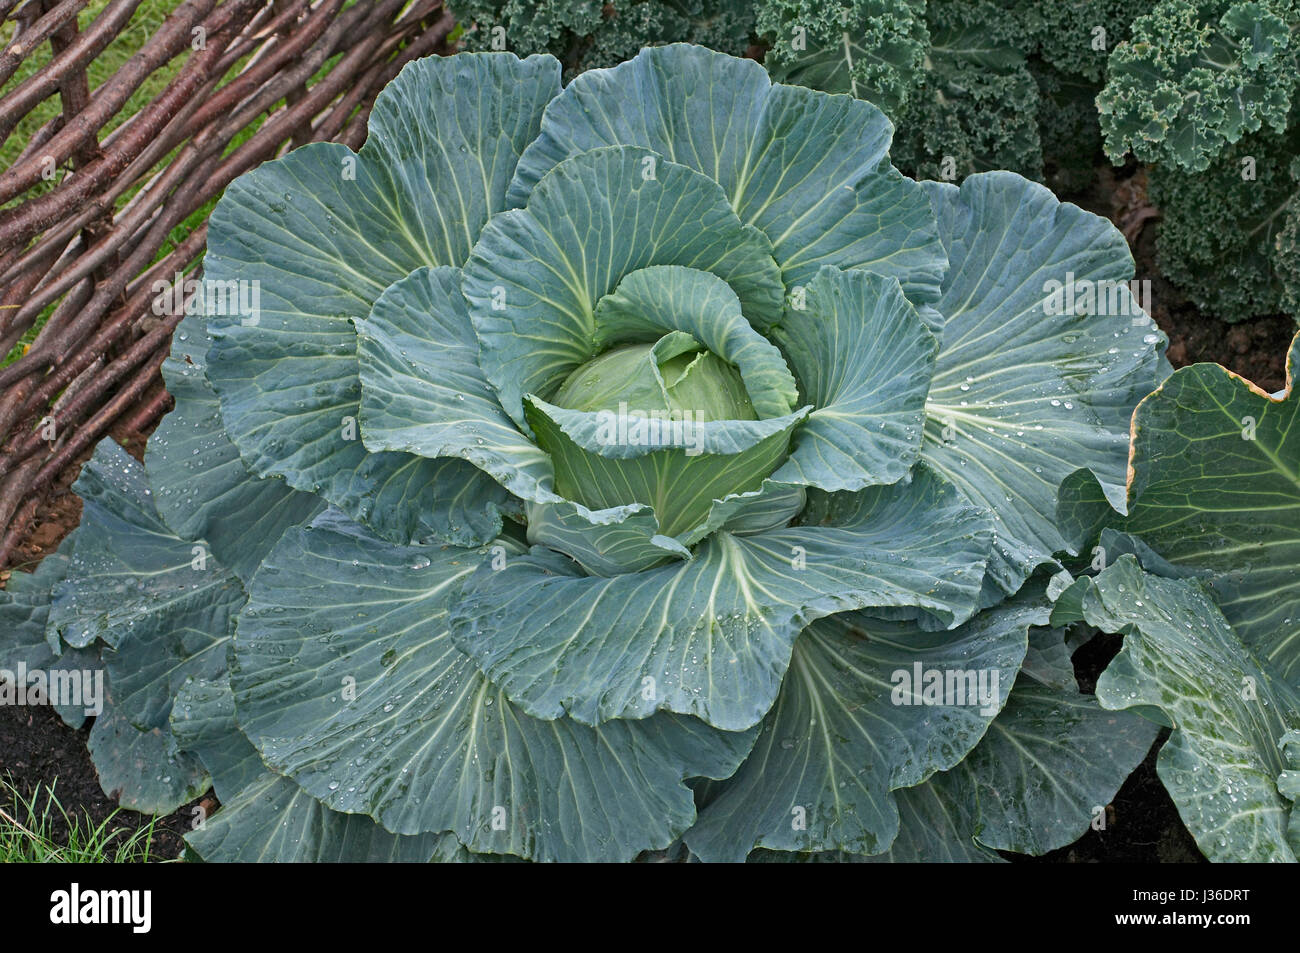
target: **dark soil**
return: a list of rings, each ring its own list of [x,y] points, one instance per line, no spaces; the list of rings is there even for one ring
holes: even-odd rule
[[[89,724],[75,731],[67,727],[52,708],[41,706],[0,706],[0,777],[8,777],[23,799],[37,793],[37,809],[45,804],[44,787],[52,787],[57,800],[71,817],[98,825],[118,808],[118,804],[103,793],[88,751]],[[187,805],[171,815],[156,820],[150,853],[153,860],[173,860],[180,856],[183,848],[182,834],[188,831],[193,817],[192,805]],[[128,833],[148,826],[153,817],[121,809],[109,824],[110,829],[122,828]],[[66,843],[67,825],[58,810],[53,809],[50,818],[51,834],[59,843]],[[0,804],[6,810],[12,810],[8,804]]]

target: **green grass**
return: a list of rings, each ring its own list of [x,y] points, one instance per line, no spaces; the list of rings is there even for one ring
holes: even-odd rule
[[[9,780],[0,778],[0,863],[141,863],[150,861],[155,822],[136,830],[113,823],[120,811],[116,810],[98,825],[83,809],[69,811],[58,801],[53,785],[39,787],[25,798]]]

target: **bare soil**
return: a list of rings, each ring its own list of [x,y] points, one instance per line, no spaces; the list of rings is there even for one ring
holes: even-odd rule
[[[68,728],[53,709],[45,706],[0,706],[0,777],[7,777],[24,799],[36,792],[38,810],[45,804],[45,788],[53,788],[55,796],[69,816],[98,825],[118,808],[118,803],[103,793],[88,751],[89,723],[78,730]],[[179,858],[184,847],[182,836],[190,827],[193,805],[186,805],[170,816],[156,819],[150,857],[157,862]],[[110,823],[110,829],[120,828],[128,832],[148,826],[153,817],[123,809]],[[56,808],[50,812],[50,834],[58,843],[66,843],[68,826]],[[10,805],[0,804],[7,811]]]

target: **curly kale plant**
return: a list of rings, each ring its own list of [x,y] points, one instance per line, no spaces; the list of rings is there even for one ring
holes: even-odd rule
[[[1149,12],[1133,21],[1131,38],[1110,56],[1105,87],[1098,101],[1108,151],[1117,162],[1129,151],[1142,160],[1168,162],[1192,172],[1206,169],[1214,155],[1246,134],[1270,127],[1275,133],[1284,131],[1297,84],[1300,80],[1296,31],[1300,26],[1300,6],[1293,0],[1159,0]]]
[[[1300,126],[1299,121],[1280,136],[1267,131],[1246,136],[1215,157],[1205,171],[1191,174],[1167,163],[1153,168],[1149,175],[1149,196],[1161,212],[1157,248],[1159,263],[1164,274],[1199,305],[1230,322],[1280,311],[1300,317]]]
[[[1095,100],[1110,49],[1125,36],[1131,19],[1150,5],[1129,0],[1046,2],[1039,0],[759,0],[681,3],[640,0],[613,3],[585,0],[543,4],[464,0],[453,6],[465,27],[462,44],[470,50],[508,49],[521,55],[548,52],[563,60],[568,76],[582,69],[614,65],[642,46],[684,40],[739,55],[755,36],[766,48],[766,63],[776,80],[862,97],[883,108],[900,130],[892,151],[895,164],[912,176],[956,180],[971,172],[1007,169],[1066,188],[1081,187],[1101,149]]]
[[[1110,49],[1126,35],[1129,23],[1142,6],[1127,2],[1040,2],[1036,0],[848,0],[826,3],[811,0],[756,0],[758,31],[770,43],[766,63],[776,79],[859,96],[882,107],[899,128],[893,159],[908,174],[950,180],[988,169],[1009,169],[1070,188],[1081,185],[1101,147],[1094,100]]]
[[[1157,165],[1152,174],[1152,197],[1163,213],[1157,245],[1163,269],[1197,304],[1229,322],[1282,310],[1300,318],[1300,237],[1300,176],[1293,167],[1298,133],[1296,90],[1300,80],[1300,5],[1293,0],[1198,0],[1160,0],[1150,12],[1134,21],[1132,37],[1111,54],[1106,84],[1097,101],[1108,154],[1118,163],[1128,152]]]
[[[754,29],[754,7],[751,0],[550,0],[543,4],[527,0],[455,0],[449,5],[462,28],[460,43],[468,51],[510,51],[522,55],[547,52],[561,60],[568,78],[583,69],[609,67],[634,56],[644,46],[677,42],[689,42],[736,55],[744,54]]]
[[[1070,542],[1056,523],[1060,482],[1082,467],[1115,506],[1124,501],[1132,408],[1167,374],[1162,338],[1127,293],[1133,260],[1114,228],[1009,171],[969,176],[960,187],[907,180],[889,164],[890,122],[863,100],[774,83],[756,62],[675,44],[562,84],[554,57],[473,52],[411,63],[376,102],[365,148],[306,145],[230,185],[211,219],[202,310],[182,322],[165,375],[178,405],[150,441],[144,467],[107,441],[78,481],[85,517],[66,552],[5,597],[6,653],[50,668],[102,657],[110,692],[89,740],[104,786],[138,809],[169,811],[213,784],[223,807],[187,839],[204,859],[627,860],[674,845],[704,860],[839,858],[997,860],[992,848],[1039,854],[1076,839],[1147,751],[1158,729],[1139,714],[1107,712],[1075,685],[1062,629],[1050,627]]]

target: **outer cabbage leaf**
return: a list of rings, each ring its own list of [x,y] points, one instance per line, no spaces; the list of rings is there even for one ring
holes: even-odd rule
[[[459,843],[451,834],[393,835],[364,815],[347,815],[330,811],[290,780],[267,771],[252,744],[239,732],[228,677],[190,682],[179,692],[171,718],[174,732],[182,748],[197,754],[211,773],[213,786],[222,805],[215,817],[202,817],[185,841],[207,862],[416,862],[429,860],[440,849],[459,849]]]
[[[159,518],[143,467],[112,441],[102,441],[73,488],[84,501],[82,519],[66,579],[55,586],[48,621],[51,633],[61,635],[74,647],[86,647],[98,638],[113,648],[144,626],[168,629],[199,625],[215,605],[227,605],[242,592],[239,581],[200,546],[177,538]]]
[[[1297,860],[1287,835],[1291,804],[1278,790],[1278,779],[1288,767],[1279,742],[1300,725],[1300,694],[1264,668],[1237,637],[1203,588],[1194,581],[1165,579],[1142,572],[1133,556],[1124,556],[1092,581],[1082,603],[1085,620],[1105,631],[1125,633],[1124,648],[1097,682],[1097,701],[1109,709],[1152,707],[1160,709],[1176,726],[1157,759],[1157,771],[1202,852],[1213,861]]]
[[[695,819],[687,777],[727,777],[750,749],[755,733],[719,732],[691,718],[663,715],[639,722],[617,721],[594,729],[568,720],[542,721],[529,717],[496,689],[452,643],[446,627],[450,592],[483,558],[471,550],[390,545],[329,510],[311,528],[287,532],[253,582],[250,603],[239,618],[233,686],[241,727],[273,770],[286,774],[333,811],[368,814],[393,833],[452,832],[471,850],[545,860],[631,860],[639,851],[665,847]]]
[[[165,722],[148,730],[142,730],[130,722],[128,715],[110,702],[95,720],[90,732],[88,747],[102,791],[124,807],[141,813],[166,815],[202,794],[209,786],[209,778],[199,759],[179,749]]]
[[[899,811],[891,791],[919,784],[935,771],[950,768],[974,747],[1006,700],[1025,653],[1029,626],[1046,622],[1049,609],[1039,593],[982,613],[953,632],[921,633],[913,625],[873,620],[860,613],[833,616],[813,623],[798,637],[785,681],[751,755],[733,778],[714,787],[716,792],[685,840],[695,854],[708,861],[741,861],[755,847],[789,851],[843,851],[868,855],[888,849],[899,829]],[[961,682],[962,698],[926,697],[924,683],[913,676],[914,671],[983,675],[987,697],[976,692],[976,683]]]
[[[46,631],[52,588],[65,578],[77,537],[75,533],[66,538],[56,551],[46,554],[33,572],[14,571],[0,594],[0,668],[17,682],[22,668],[29,674],[38,670],[46,673],[49,683],[71,676],[62,674],[76,672],[81,679],[102,669],[98,645],[79,649],[67,645],[54,631]],[[66,724],[77,729],[85,722],[89,708],[83,689],[82,704],[75,698],[54,698],[50,701]]]
[[[972,499],[995,513],[997,541],[989,569],[991,581],[1004,592],[1015,592],[1035,568],[1069,546],[1055,525],[1058,487],[1079,466],[1091,468],[1114,501],[1123,494],[1129,417],[1133,407],[1164,375],[1167,364],[1162,355],[1165,339],[1132,299],[1127,286],[1134,266],[1123,236],[1105,220],[1056,199],[1047,189],[1006,172],[969,176],[960,187],[927,182],[951,264],[937,308],[944,316],[938,364],[926,406],[927,422],[922,457]],[[1080,305],[1087,282],[1101,282],[1117,305],[1096,313],[1046,313],[1070,299],[1056,290],[1072,278]]]
[[[812,854],[778,854],[759,850],[750,859],[813,859],[856,862],[998,862],[994,848],[1037,855],[1074,841],[1087,828],[1096,809],[1108,803],[1130,773],[1147,753],[1159,727],[1133,713],[1102,710],[1092,696],[1080,694],[1073,683],[1061,689],[1021,675],[977,745],[954,766],[921,784],[890,793],[898,808],[897,835],[887,851],[866,857],[843,852]],[[999,614],[1023,636],[1014,623],[1030,618],[1030,604],[1023,596],[981,614],[963,630]],[[1030,648],[1046,636],[1060,642],[1060,630],[1037,629],[1030,632]],[[709,786],[726,789],[746,777],[748,761],[733,780]],[[711,801],[698,826],[702,829],[710,821]],[[1041,603],[1031,616],[1042,619],[1046,603]],[[761,736],[752,759],[765,747]],[[732,817],[730,824],[745,824],[745,819]]]
[[[1023,673],[1044,686],[1063,691],[1077,691],[1077,685],[1072,662],[1072,649],[1059,629],[1040,629],[1031,634],[1029,647],[1022,669]],[[1067,587],[1059,588],[1048,583],[1047,596],[1054,602],[1053,613],[1057,612],[1057,603],[1061,594]]]
[[[1100,523],[1137,536],[1177,572],[1200,577],[1237,634],[1258,658],[1294,688],[1300,688],[1300,433],[1300,401],[1294,387],[1300,348],[1300,336],[1292,342],[1288,366],[1288,389],[1277,399],[1216,364],[1201,364],[1179,369],[1137,407],[1133,422],[1134,434],[1126,518],[1115,517],[1083,475],[1073,477],[1063,489],[1062,520],[1084,542],[1094,538]]]
[[[647,49],[613,69],[588,71],[570,83],[547,111],[537,140],[525,151],[507,197],[514,208],[523,205],[542,176],[569,156],[594,148],[619,144],[640,146],[704,173],[721,185],[741,220],[766,232],[788,287],[807,283],[826,263],[842,268],[862,267],[899,280],[910,300],[919,305],[935,300],[945,261],[919,189],[889,165],[887,153],[892,130],[883,113],[868,103],[793,86],[773,85],[760,65],[684,44]]]
[[[975,821],[967,799],[955,798],[932,781],[893,792],[898,808],[900,819],[898,834],[886,852],[862,858],[845,858],[877,863],[1003,863],[999,855],[979,844],[973,836]]]
[[[291,489],[281,478],[259,479],[252,477],[223,428],[218,400],[204,374],[205,359],[211,340],[201,313],[186,315],[174,332],[171,353],[162,368],[165,382],[176,404],[148,440],[145,461],[154,503],[167,526],[180,538],[205,541],[215,557],[246,582],[285,528],[307,521],[325,505],[316,496]]]
[[[565,502],[556,504],[532,504],[527,509],[527,537],[530,544],[540,544],[568,555],[591,574],[606,576],[642,571],[674,557],[690,559],[690,551],[683,543],[660,533],[660,523],[651,507],[641,504],[632,504],[594,512],[578,503]]]
[[[11,573],[4,590],[0,590],[0,632],[4,633],[4,641],[0,643],[0,668],[13,672],[21,661],[30,669],[42,667],[60,653],[63,643],[58,639],[47,639],[47,623],[51,601],[51,591],[67,574],[76,538],[74,534],[65,538],[57,550],[46,555],[32,572],[18,570]]]
[[[748,856],[746,863],[1006,863],[999,855],[976,842],[972,835],[974,820],[967,797],[955,797],[932,781],[914,787],[895,790],[890,795],[896,803],[899,817],[898,832],[888,850],[870,855],[853,854],[844,851],[802,852],[757,849]]]
[[[495,483],[461,460],[368,453],[355,431],[359,395],[354,318],[364,318],[385,288],[423,265],[462,266],[488,217],[502,208],[506,184],[525,145],[536,136],[543,107],[559,90],[559,64],[549,57],[475,54],[413,61],[380,95],[371,116],[369,137],[359,156],[336,144],[309,144],[232,182],[211,218],[206,273],[212,283],[252,282],[260,290],[258,314],[208,314],[214,339],[206,371],[220,398],[223,419],[246,464],[257,476],[280,475],[294,488],[317,492],[387,537],[403,541],[435,535],[472,545],[497,533],[505,494]]]
[[[1300,800],[1300,731],[1288,731],[1278,743],[1288,767],[1278,778],[1278,792],[1293,804],[1288,831],[1288,840],[1293,851],[1300,853],[1300,813],[1294,807]]]
[[[586,576],[561,556],[539,550],[511,560],[504,569],[480,568],[451,614],[452,637],[517,704],[538,718],[556,718],[566,714],[589,725],[617,718],[643,718],[660,709],[695,715],[727,731],[754,726],[773,705],[796,637],[809,622],[828,614],[871,606],[899,606],[925,609],[947,625],[959,624],[972,614],[989,546],[989,522],[946,483],[923,469],[910,483],[823,498],[804,517],[818,523],[741,536],[721,531],[699,544],[691,561],[610,578]]]
[[[1036,855],[1070,844],[1087,830],[1097,809],[1109,803],[1130,773],[1145,759],[1160,727],[1134,713],[1106,711],[1093,696],[1082,694],[1072,685],[1064,690],[1021,676],[1004,708],[976,748],[957,767],[933,780],[943,800],[957,802],[964,794],[975,817],[970,833],[985,847]]]
[[[186,842],[204,861],[226,863],[408,863],[442,859],[446,853],[456,860],[465,852],[453,834],[393,835],[366,816],[331,811],[293,782],[266,771],[251,784],[243,788],[214,815],[186,837]]]
[[[179,751],[167,724],[174,696],[189,677],[211,678],[225,671],[234,615],[246,599],[238,578],[199,547],[170,533],[157,515],[143,467],[110,439],[101,443],[73,488],[84,499],[82,526],[78,529],[67,580],[55,587],[48,620],[49,638],[60,632],[75,646],[88,646],[98,637],[108,644],[103,656],[109,701],[91,731],[90,748],[103,788],[128,808],[153,813],[168,813],[206,789],[208,776],[196,758]]]

